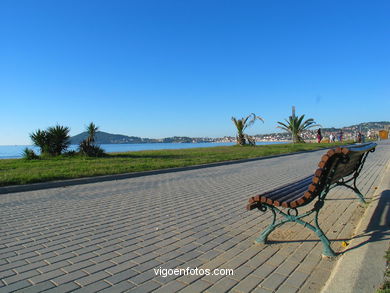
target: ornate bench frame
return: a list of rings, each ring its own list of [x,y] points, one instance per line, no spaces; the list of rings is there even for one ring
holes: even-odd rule
[[[268,235],[276,228],[288,222],[295,222],[300,224],[316,233],[323,245],[323,255],[330,257],[336,256],[330,245],[330,241],[320,227],[318,221],[318,215],[321,209],[324,205],[324,201],[329,191],[338,186],[344,186],[354,191],[362,203],[365,203],[364,197],[356,185],[357,179],[370,152],[374,152],[377,145],[373,143],[364,144],[340,147],[330,150],[322,157],[317,169],[313,175],[292,183],[273,190],[250,198],[247,206],[247,210],[258,209],[263,212],[270,210],[273,215],[272,223],[267,227],[255,241],[257,243],[266,243]],[[316,199],[312,209],[299,216],[298,208],[308,204]],[[314,213],[314,225],[302,220],[302,219]],[[287,212],[282,211],[279,207],[287,208]],[[282,216],[282,219],[276,220],[278,214]]]

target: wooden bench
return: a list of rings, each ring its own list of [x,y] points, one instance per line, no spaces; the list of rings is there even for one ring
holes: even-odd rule
[[[331,149],[322,157],[314,174],[290,184],[285,185],[276,189],[251,197],[247,206],[247,210],[258,209],[263,212],[270,210],[273,214],[273,221],[261,234],[256,240],[257,243],[265,243],[269,234],[277,227],[287,222],[296,222],[314,231],[320,239],[323,245],[323,255],[331,257],[337,255],[330,246],[329,240],[319,226],[318,221],[318,216],[319,212],[323,206],[326,196],[331,189],[338,186],[344,186],[353,190],[361,201],[365,202],[364,198],[356,185],[356,181],[363,167],[365,161],[369,152],[374,152],[377,145],[373,143],[351,145]],[[314,201],[313,208],[299,216],[298,212],[299,208],[307,205]],[[311,224],[301,219],[312,214],[314,212],[314,223]],[[283,217],[277,221],[277,214]],[[284,212],[282,208],[286,208],[288,212]]]

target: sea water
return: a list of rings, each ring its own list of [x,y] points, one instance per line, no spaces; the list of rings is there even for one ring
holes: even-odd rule
[[[151,150],[174,149],[197,148],[206,147],[229,146],[236,144],[231,142],[227,142],[225,143],[155,143],[133,144],[101,144],[100,146],[106,153],[117,152],[138,151],[145,150]],[[27,147],[34,150],[38,154],[40,153],[39,148],[34,146],[28,145],[23,145],[1,146],[0,144],[0,159],[22,158],[23,154],[23,150]],[[257,145],[274,144],[284,143],[282,142],[257,142]],[[73,150],[77,151],[79,145],[70,145],[68,150]]]

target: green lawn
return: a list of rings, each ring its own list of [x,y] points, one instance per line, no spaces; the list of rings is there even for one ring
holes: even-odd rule
[[[65,179],[134,172],[171,168],[225,161],[259,157],[325,148],[339,144],[335,143],[331,144],[325,143],[318,144],[314,143],[307,143],[305,144],[290,144],[264,145],[253,147],[226,146],[222,147],[200,148],[190,149],[168,150],[143,151],[120,153],[114,153],[102,158],[91,158],[80,156],[69,157],[63,156],[55,158],[48,158],[36,160],[12,159],[8,159],[0,160],[0,186],[14,185]]]

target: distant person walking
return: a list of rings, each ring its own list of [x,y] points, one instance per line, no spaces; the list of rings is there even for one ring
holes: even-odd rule
[[[319,128],[317,131],[317,139],[318,143],[320,143],[322,139],[323,138],[321,133],[321,129]]]
[[[338,137],[339,142],[342,142],[343,140],[343,132],[344,131],[340,130]]]
[[[329,142],[335,142],[335,137],[332,132],[329,137]]]
[[[362,136],[361,132],[358,132],[357,137],[357,141],[358,143],[362,143]]]

